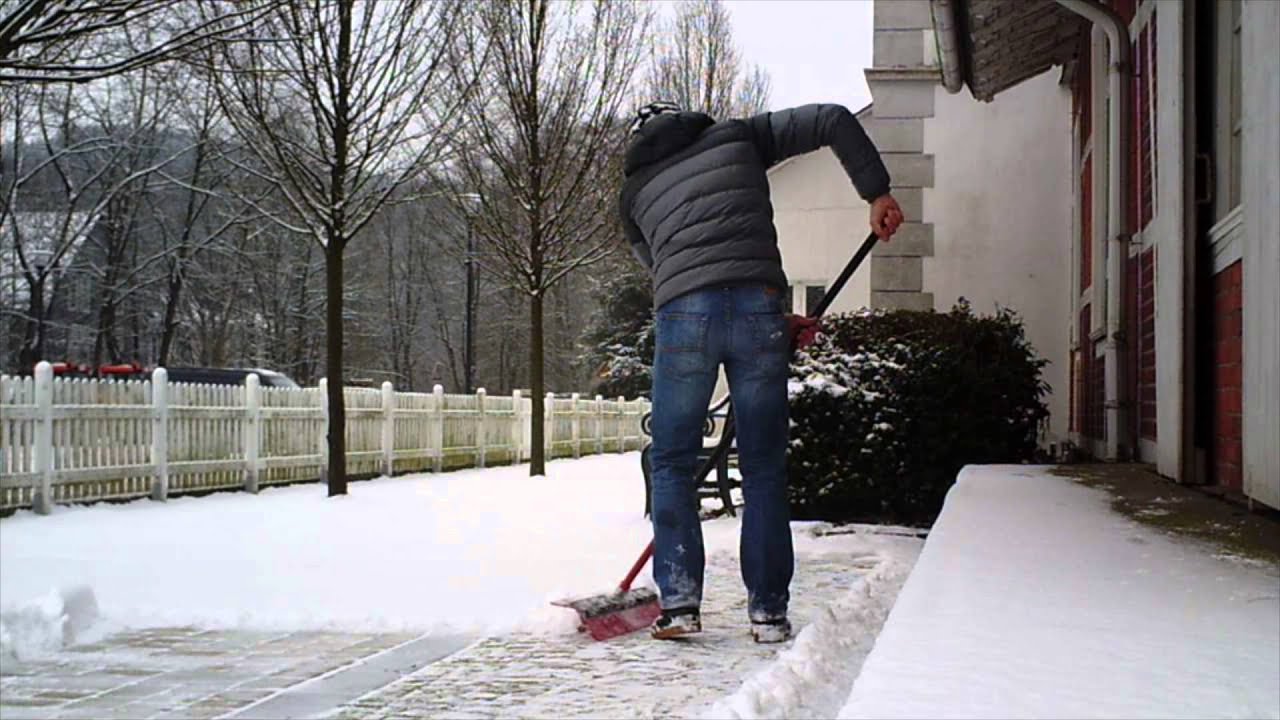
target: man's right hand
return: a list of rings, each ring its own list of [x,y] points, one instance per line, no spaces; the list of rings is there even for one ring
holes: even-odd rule
[[[903,214],[896,200],[889,192],[873,200],[870,209],[870,226],[873,232],[883,241],[887,241],[897,230],[903,221]]]
[[[800,315],[788,314],[787,316],[793,351],[804,348],[810,345],[816,340],[821,328],[817,319]]]

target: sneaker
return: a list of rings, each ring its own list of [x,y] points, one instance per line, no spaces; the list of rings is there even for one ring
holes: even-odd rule
[[[660,617],[651,625],[651,636],[656,639],[670,639],[682,636],[701,632],[700,613],[698,608],[681,608],[669,610],[664,609]]]
[[[751,634],[756,643],[780,643],[789,640],[792,634],[792,627],[788,619],[783,618],[764,622],[751,622]]]

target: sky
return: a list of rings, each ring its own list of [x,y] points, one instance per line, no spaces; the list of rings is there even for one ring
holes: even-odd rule
[[[744,60],[762,66],[770,74],[772,85],[770,109],[774,110],[814,102],[836,102],[856,111],[872,100],[862,71],[872,64],[873,0],[726,0],[725,4],[731,13],[735,38]]]

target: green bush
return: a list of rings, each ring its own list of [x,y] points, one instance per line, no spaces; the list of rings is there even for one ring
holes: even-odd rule
[[[596,375],[591,390],[606,397],[650,397],[652,385],[652,365],[655,342],[652,289],[648,277],[643,273],[631,271],[606,274],[592,293],[600,307],[581,338],[586,350],[579,359]]]
[[[950,312],[877,311],[833,316],[824,320],[825,338],[798,355],[791,372],[790,499],[794,518],[836,521],[880,521],[919,524],[934,520],[959,470],[966,464],[1023,462],[1036,460],[1039,433],[1049,413],[1043,399],[1049,389],[1040,376],[1047,361],[1039,358],[1026,339],[1022,322],[1012,311],[1002,310],[991,316],[975,316],[964,300]]]

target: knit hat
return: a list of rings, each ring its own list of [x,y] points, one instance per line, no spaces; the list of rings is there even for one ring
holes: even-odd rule
[[[637,110],[636,117],[631,126],[630,130],[633,134],[639,132],[642,126],[652,118],[664,113],[681,112],[680,106],[674,103],[665,101],[656,101],[643,106]]]

